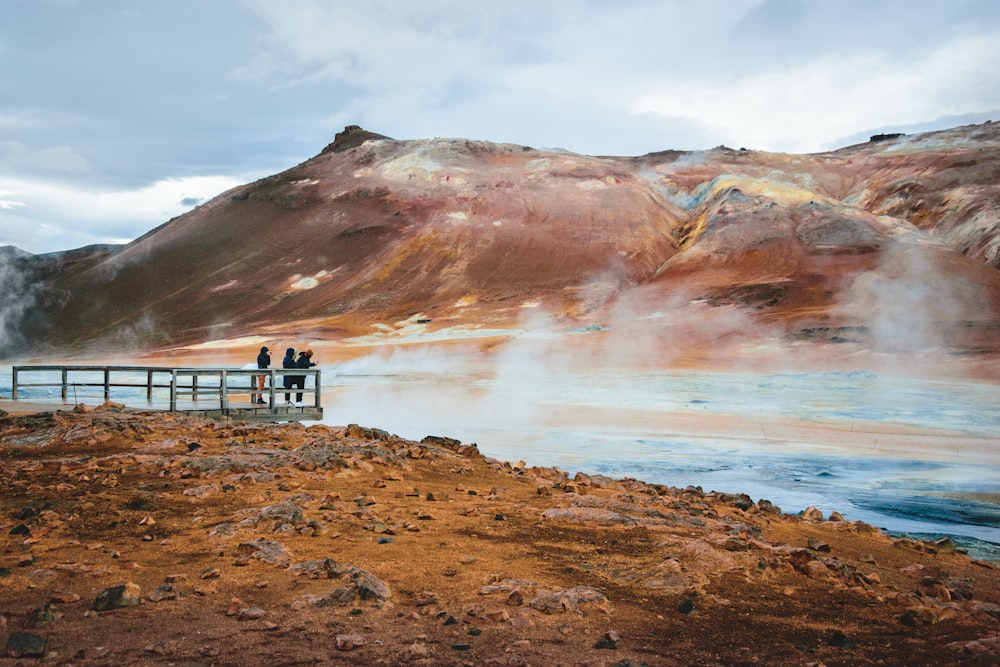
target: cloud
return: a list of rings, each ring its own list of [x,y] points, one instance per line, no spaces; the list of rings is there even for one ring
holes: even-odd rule
[[[991,64],[1000,60],[1000,35],[992,39],[978,36],[949,43],[904,66],[891,62],[882,54],[859,54],[849,58],[826,57],[789,68],[758,73],[733,84],[700,83],[676,85],[652,92],[637,101],[636,110],[683,118],[699,118],[718,129],[730,143],[790,152],[808,152],[837,147],[833,142],[860,129],[910,123],[945,114],[957,114],[1000,108],[1000,72]]]
[[[463,137],[599,155],[637,155],[666,148],[697,150],[723,144],[781,151],[814,151],[835,147],[838,139],[956,116],[970,117],[1000,108],[1000,76],[990,66],[1000,54],[1000,4],[987,0],[921,1],[867,0],[809,3],[792,0],[653,0],[468,3],[455,0],[341,2],[298,0],[290,5],[261,0],[177,0],[171,3],[7,2],[0,35],[0,186],[9,191],[11,181],[28,182],[70,201],[88,190],[124,196],[116,210],[135,209],[128,195],[168,181],[276,173],[317,153],[344,125],[353,124],[400,139]],[[0,235],[13,236],[10,225],[61,228],[49,242],[86,238],[92,219],[27,198],[7,198],[25,203],[18,219],[0,218]],[[114,238],[98,225],[89,242]],[[150,208],[174,215],[179,209],[154,203]],[[150,224],[138,234],[165,220],[136,216]],[[201,191],[176,199],[202,200]],[[84,197],[87,211],[97,197]]]
[[[42,181],[16,181],[0,177],[0,245],[14,245],[29,252],[48,252],[54,242],[64,249],[95,243],[126,243],[165,221],[190,209],[193,202],[203,201],[251,179],[222,176],[165,179],[133,190],[109,190],[83,189]],[[74,229],[57,224],[46,224],[46,220],[75,220]],[[61,245],[74,242],[80,245]]]

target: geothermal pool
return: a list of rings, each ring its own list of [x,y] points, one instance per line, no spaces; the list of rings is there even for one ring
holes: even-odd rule
[[[628,477],[680,487],[696,484],[704,489],[748,494],[755,500],[765,498],[792,514],[812,505],[895,532],[921,536],[950,535],[967,539],[973,554],[1000,560],[1000,385],[977,381],[924,379],[859,370],[848,372],[721,372],[596,368],[555,362],[536,355],[488,358],[412,350],[322,365],[325,421],[333,426],[354,423],[380,428],[413,440],[434,434],[476,443],[485,456],[614,477]],[[0,367],[0,395],[10,395],[10,369]],[[144,408],[144,396],[127,404]],[[79,400],[98,403],[95,396]]]
[[[437,434],[477,443],[485,456],[614,477],[629,477],[681,487],[691,485],[765,498],[793,514],[811,505],[893,531],[921,536],[949,534],[1000,544],[1000,387],[990,384],[888,376],[868,371],[783,373],[659,371],[633,372],[566,370],[558,373],[527,365],[510,372],[470,372],[446,363],[431,371],[426,363],[368,358],[324,369],[325,421],[331,424],[359,423],[384,429],[410,439]]]

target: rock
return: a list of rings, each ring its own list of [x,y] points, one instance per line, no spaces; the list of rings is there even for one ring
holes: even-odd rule
[[[808,539],[808,544],[809,548],[815,551],[822,552],[830,552],[830,546],[825,542],[816,538],[810,537]]]
[[[801,513],[802,520],[810,522],[816,522],[823,521],[824,517],[822,511],[813,506],[810,506]]]
[[[55,603],[68,604],[77,602],[82,598],[79,594],[61,591],[53,591],[49,598],[50,602]]]
[[[239,609],[236,615],[236,620],[241,621],[258,620],[264,617],[266,613],[264,609],[256,607],[247,607]]]
[[[834,630],[827,640],[828,645],[840,648],[851,648],[853,644],[844,633],[839,630]]]
[[[538,596],[528,603],[531,608],[547,614],[563,613],[567,612],[582,613],[581,607],[592,607],[609,614],[610,608],[610,600],[600,591],[591,587],[581,586],[567,590]]]
[[[823,562],[816,560],[812,560],[805,563],[802,568],[803,573],[808,577],[812,579],[827,579],[832,578],[832,574],[828,567]]]
[[[339,651],[351,651],[364,645],[367,643],[365,637],[359,634],[338,634],[335,639],[335,648]]]
[[[98,595],[92,607],[94,611],[103,611],[134,606],[141,604],[140,596],[141,592],[140,588],[136,583],[129,582],[123,585],[114,586],[106,589]]]
[[[330,579],[339,577],[348,572],[348,568],[345,568],[335,561],[329,558],[308,561],[290,566],[286,571],[295,576],[306,576],[313,579]]]
[[[374,575],[356,566],[352,566],[349,571],[352,580],[357,588],[358,594],[361,599],[383,603],[388,601],[391,596],[391,590],[387,583]]]
[[[151,593],[146,598],[153,602],[158,602],[178,599],[179,593],[173,584],[164,584],[159,586]]]
[[[41,628],[50,625],[63,616],[62,614],[56,611],[49,603],[42,607],[32,610],[27,620],[26,627],[35,628]]]
[[[292,555],[284,546],[281,542],[268,540],[261,538],[251,542],[241,543],[237,549],[237,553],[246,558],[259,560],[266,563],[281,567],[287,567],[290,563],[292,559]]]
[[[14,658],[42,658],[46,656],[48,638],[28,633],[12,633],[8,639],[6,646],[6,656]]]
[[[690,598],[686,598],[679,604],[677,608],[679,612],[685,614],[689,614],[693,611],[694,607],[694,603]]]
[[[338,587],[329,593],[314,600],[312,604],[319,607],[345,607],[354,604],[357,596],[357,588],[353,585],[348,586]]]
[[[422,660],[428,658],[429,652],[426,645],[421,642],[415,642],[406,647],[404,652],[408,660],[413,661]]]
[[[938,623],[941,619],[941,614],[939,610],[933,607],[927,606],[916,606],[908,608],[904,611],[900,619],[903,624],[911,626],[930,625]]]

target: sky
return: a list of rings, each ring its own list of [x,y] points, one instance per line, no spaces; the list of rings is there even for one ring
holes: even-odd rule
[[[126,243],[232,187],[285,170],[319,153],[348,124],[399,139],[458,137],[566,150],[587,155],[637,155],[666,149],[701,150],[721,145],[791,153],[819,152],[867,140],[871,134],[892,131],[914,133],[1000,118],[1000,1],[985,0],[409,0],[0,0],[0,243],[38,254],[102,243]]]

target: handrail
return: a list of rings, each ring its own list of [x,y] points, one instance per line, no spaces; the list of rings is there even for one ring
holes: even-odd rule
[[[256,410],[258,404],[253,398],[258,395],[272,411],[278,404],[276,395],[280,393],[308,395],[312,397],[312,408],[321,409],[321,371],[317,369],[282,368],[266,369],[249,368],[135,366],[117,365],[34,365],[12,367],[12,400],[18,400],[20,389],[31,387],[60,387],[62,400],[66,401],[69,387],[101,387],[105,401],[111,399],[112,388],[145,388],[147,402],[153,402],[153,389],[169,389],[169,411],[178,411],[178,399],[187,398],[196,403],[200,396],[218,397],[219,408],[224,414],[241,402],[232,398],[249,394],[251,404]],[[21,381],[24,373],[59,372],[59,381],[29,382]],[[288,376],[313,377],[311,384],[303,379],[302,386],[290,387],[279,386],[279,380]],[[128,382],[126,377],[113,382],[113,374],[126,374],[146,373],[144,382]],[[93,378],[79,378],[80,373],[102,373],[100,382]],[[234,379],[250,378],[250,385],[233,386]],[[257,380],[262,375],[265,379],[263,391],[258,388]],[[169,375],[165,381],[153,381],[157,374]],[[75,373],[81,381],[72,381]],[[199,383],[199,379],[208,379],[208,382]]]

